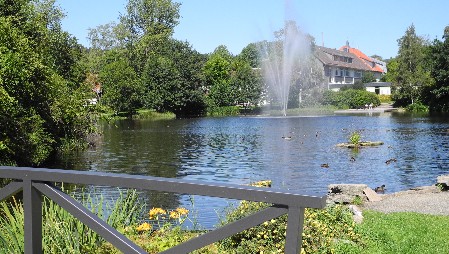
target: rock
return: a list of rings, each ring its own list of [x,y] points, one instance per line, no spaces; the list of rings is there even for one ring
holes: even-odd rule
[[[353,214],[353,218],[354,222],[358,223],[359,224],[363,222],[363,215],[361,209],[355,205],[349,205],[349,209]]]
[[[373,202],[377,202],[382,200],[381,196],[371,189],[371,188],[368,187],[364,189],[363,192],[366,196],[369,201]]]
[[[356,197],[361,197],[363,202],[368,200],[364,194],[364,189],[368,188],[369,187],[365,184],[332,184],[328,186],[328,190],[327,201],[328,203],[349,204],[353,202]]]
[[[437,186],[438,186],[443,190],[448,190],[449,188],[449,175],[442,175],[437,177]]]

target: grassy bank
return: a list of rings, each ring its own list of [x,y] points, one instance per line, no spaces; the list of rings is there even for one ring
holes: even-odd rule
[[[447,234],[449,227],[449,216],[443,216],[427,215],[415,213],[397,213],[387,214],[371,211],[364,212],[364,222],[357,227],[357,232],[361,235],[363,244],[358,246],[354,245],[346,245],[341,247],[338,253],[383,253],[387,254],[440,253],[449,253],[449,243]]]

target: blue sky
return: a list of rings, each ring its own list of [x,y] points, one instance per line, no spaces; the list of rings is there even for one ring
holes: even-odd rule
[[[445,26],[449,25],[449,19],[447,15],[449,8],[449,0],[439,0],[420,1],[412,0],[377,0],[373,1],[359,0],[292,0],[288,1],[280,0],[173,0],[181,3],[180,16],[180,23],[175,29],[174,38],[189,42],[193,48],[202,53],[211,53],[218,45],[224,45],[235,55],[250,43],[265,39],[271,39],[273,31],[280,29],[285,19],[293,19],[304,30],[314,36],[317,44],[332,48],[338,48],[349,41],[351,46],[359,49],[368,55],[376,54],[386,58],[397,56],[397,39],[403,36],[407,28],[413,23],[417,34],[432,39],[441,38]],[[77,37],[81,44],[89,46],[87,39],[88,29],[114,21],[118,21],[119,14],[125,12],[126,0],[56,0],[68,16],[62,22],[65,30]]]

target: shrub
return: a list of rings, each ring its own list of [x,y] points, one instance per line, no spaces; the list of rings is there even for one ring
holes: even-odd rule
[[[354,242],[359,243],[360,237],[355,230],[355,224],[352,218],[352,214],[347,207],[338,205],[328,207],[324,209],[305,209],[304,230],[302,236],[302,253],[332,253],[335,247],[345,242],[350,244]],[[287,216],[285,215],[265,222],[256,227],[244,231],[220,241],[218,247],[222,253],[248,253],[248,249],[252,253],[283,253],[285,242]],[[243,201],[236,207],[230,207],[221,223],[223,225],[236,221],[251,214],[262,209],[269,207],[269,204],[258,202]]]
[[[429,112],[429,107],[425,105],[420,102],[416,102],[416,103],[411,104],[406,107],[406,109],[408,112],[417,113],[424,113]]]
[[[97,253],[96,249],[104,240],[98,234],[91,230],[81,222],[51,200],[45,197],[43,201],[43,233],[43,247],[44,253]],[[137,203],[137,195],[135,191],[130,191],[124,196],[122,192],[113,207],[109,207],[107,211],[104,210],[102,198],[95,198],[88,194],[82,194],[80,203],[90,208],[92,212],[96,214],[117,230],[122,231],[129,225],[135,224],[141,211]],[[2,216],[0,216],[0,250],[9,253],[24,253],[24,212],[22,203],[13,198],[11,202],[0,202],[0,208]]]
[[[355,145],[358,146],[361,140],[361,136],[359,132],[355,131],[356,132],[352,132],[349,138],[350,143]]]
[[[374,93],[363,90],[348,89],[346,90],[337,92],[329,90],[324,93],[322,103],[326,105],[331,105],[335,106],[339,108],[363,108],[367,104],[373,104],[373,106],[380,106],[380,101],[377,95]]]
[[[207,110],[207,115],[210,116],[234,116],[239,114],[240,112],[240,108],[237,106],[225,106],[221,107],[209,107]]]
[[[381,103],[390,103],[392,102],[391,95],[389,95],[379,94],[378,97]]]

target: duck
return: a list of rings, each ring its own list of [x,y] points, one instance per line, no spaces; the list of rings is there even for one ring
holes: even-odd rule
[[[282,136],[282,139],[286,140],[290,140],[293,138],[290,136]]]
[[[325,168],[329,168],[329,164],[327,163],[323,163],[325,164],[321,164],[321,167]]]
[[[387,165],[391,163],[391,162],[395,162],[398,160],[395,158],[391,158],[393,159],[390,159],[384,162],[387,164]]]
[[[380,193],[381,194],[385,192],[386,188],[385,187],[387,186],[383,185],[379,186],[381,187],[377,187],[373,190],[377,193]]]
[[[351,162],[355,162],[357,160],[353,157],[351,157],[350,160]]]

